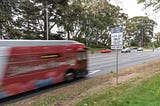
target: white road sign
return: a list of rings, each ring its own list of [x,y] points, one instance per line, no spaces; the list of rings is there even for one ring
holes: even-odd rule
[[[123,32],[121,27],[115,27],[117,28],[113,28],[111,32],[112,32],[111,37],[111,49],[122,49],[123,47]]]
[[[122,45],[123,43],[123,33],[115,33],[111,34],[111,45]]]

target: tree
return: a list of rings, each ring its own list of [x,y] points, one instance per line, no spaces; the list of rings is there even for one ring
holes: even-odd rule
[[[49,35],[53,33],[51,31],[56,24],[55,23],[55,19],[57,16],[57,5],[66,5],[68,0],[25,0],[23,1],[21,0],[18,2],[13,3],[16,4],[16,8],[17,8],[15,12],[17,15],[16,14],[16,19],[14,21],[16,25],[16,26],[21,33],[21,37],[18,37],[18,39],[45,39],[48,37],[46,36],[47,30],[47,21],[46,21],[48,18],[48,31]],[[46,8],[48,8],[48,17],[46,20]]]
[[[4,7],[9,7],[8,12],[4,10],[2,12],[6,12],[4,15],[10,18],[2,18],[2,20],[7,19],[3,23],[2,21],[3,30],[7,30],[11,35],[15,35],[11,38],[18,39],[46,39],[46,33],[49,32],[50,39],[62,39],[63,36],[62,36],[58,34],[54,34],[52,33],[53,27],[57,26],[60,32],[62,32],[66,34],[68,39],[77,39],[77,38],[83,41],[83,43],[85,39],[87,46],[89,43],[87,42],[90,42],[96,44],[101,44],[110,46],[110,28],[115,26],[117,25],[121,25],[123,26],[127,19],[127,15],[121,12],[121,8],[117,6],[111,5],[108,1],[104,0],[99,1],[95,0],[69,0],[71,1],[65,0],[5,0],[6,4],[5,3]],[[48,18],[45,17],[46,13],[48,13]],[[5,26],[9,23],[8,27]],[[47,24],[47,18],[48,20],[48,25]],[[119,23],[123,23],[124,24],[119,24]],[[48,27],[48,31],[47,32],[47,27]]]
[[[159,32],[157,33],[156,33],[154,38],[156,41],[158,47],[160,47],[160,32]]]
[[[160,8],[160,1],[158,0],[137,0],[138,3],[140,3],[144,4],[145,8],[152,7],[154,7],[154,10],[159,10]]]
[[[77,4],[79,5],[75,7],[79,7],[82,9],[79,9],[78,14],[79,14],[76,20],[74,25],[76,25],[79,27],[73,27],[77,29],[73,32],[77,31],[75,36],[78,37],[85,37],[87,46],[90,43],[88,42],[102,43],[105,45],[107,44],[109,47],[110,43],[110,28],[118,24],[121,20],[122,23],[124,19],[128,19],[126,18],[126,14],[119,12],[122,10],[117,6],[115,6],[110,4],[105,0],[100,1],[94,0],[76,0],[78,1],[74,1],[71,6]],[[75,9],[77,8],[72,8]],[[76,14],[76,11],[75,12]]]
[[[135,25],[137,30],[135,36],[138,36],[139,40],[139,46],[143,46],[141,47],[146,46],[147,46],[150,41],[151,43],[151,38],[153,38],[153,34],[154,26],[157,24],[154,20],[150,19],[146,16],[136,16],[138,17],[134,17],[130,19],[129,19],[131,23]]]
[[[55,24],[57,24],[57,26],[63,28],[63,29],[66,33],[67,35],[67,39],[70,39],[74,36],[72,35],[75,31],[75,29],[76,31],[79,23],[77,22],[79,22],[79,18],[82,12],[82,9],[80,5],[74,2],[72,4],[68,5],[59,6],[58,8],[57,15],[56,19]]]
[[[15,11],[17,10],[16,7],[16,3],[20,2],[18,1],[20,0],[3,0],[0,4],[0,24],[1,22],[0,27],[0,35],[8,36],[12,37],[16,34],[17,36],[20,35],[20,31],[15,27],[15,22],[13,17],[14,17],[16,16]]]
[[[134,23],[132,23],[132,21],[130,19],[127,20],[125,24],[125,33],[124,33],[124,39],[125,39],[124,46],[131,46],[131,38],[133,38],[136,34],[137,33],[137,28],[136,25]],[[135,43],[135,42],[134,42]],[[134,44],[135,45],[135,44]]]

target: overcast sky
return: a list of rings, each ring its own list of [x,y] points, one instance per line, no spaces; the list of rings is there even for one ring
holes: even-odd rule
[[[156,13],[153,12],[152,9],[146,9],[148,10],[144,9],[144,8],[143,4],[137,4],[137,1],[135,0],[111,0],[111,3],[119,6],[123,9],[124,13],[127,13],[129,16],[131,18],[135,16],[147,16],[148,14],[149,18],[150,18],[157,22],[158,25],[156,26],[154,32],[160,32],[159,30],[160,28],[160,19],[157,17],[160,17],[160,14]]]

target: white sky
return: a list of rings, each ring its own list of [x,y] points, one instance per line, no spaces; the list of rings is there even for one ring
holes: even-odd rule
[[[158,25],[156,26],[154,32],[160,32],[159,30],[160,28],[160,19],[157,17],[160,17],[160,14],[156,13],[154,13],[150,7],[150,9],[146,9],[145,11],[143,4],[137,4],[137,1],[135,0],[111,0],[111,3],[119,6],[123,9],[123,12],[128,14],[129,16],[129,18],[131,18],[135,16],[147,16],[148,14],[149,18],[150,18],[157,22]]]

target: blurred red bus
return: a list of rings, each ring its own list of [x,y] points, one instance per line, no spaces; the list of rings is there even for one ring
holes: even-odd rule
[[[87,51],[85,45],[81,43],[75,41],[67,40],[14,40],[1,40],[0,43],[0,98],[3,98],[14,95],[31,90],[57,83],[64,81],[70,81],[78,77],[83,77],[88,74],[87,65]]]

